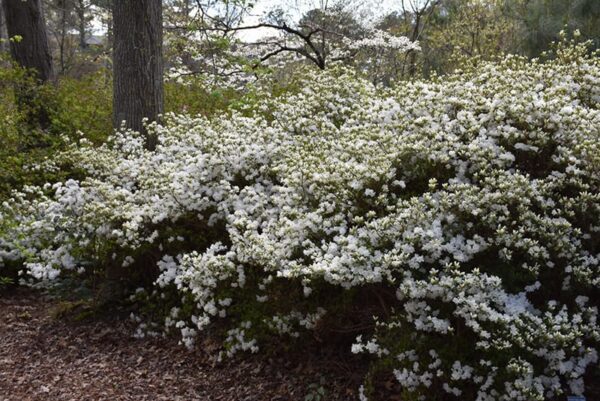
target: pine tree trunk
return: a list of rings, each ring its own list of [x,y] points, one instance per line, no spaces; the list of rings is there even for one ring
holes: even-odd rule
[[[125,127],[138,131],[144,132],[142,120],[156,121],[163,110],[163,72],[162,49],[162,0],[119,0],[113,2],[113,32],[114,36],[113,59],[113,123],[115,128],[120,128],[125,120]],[[156,147],[156,138],[148,136],[147,141],[147,147],[152,150]]]
[[[34,69],[38,79],[42,82],[49,80],[52,75],[52,65],[42,8],[41,0],[2,0],[3,7],[8,36],[11,38],[17,36],[23,37],[21,41],[14,41],[10,43],[11,54],[18,63],[25,68]]]

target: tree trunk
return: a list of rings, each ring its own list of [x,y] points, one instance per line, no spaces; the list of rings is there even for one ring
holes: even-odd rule
[[[6,29],[6,25],[4,16],[3,5],[3,0],[0,0],[0,52],[8,51],[9,50],[8,39],[8,35]]]
[[[77,22],[77,26],[79,38],[79,45],[80,49],[84,49],[88,47],[87,45],[86,38],[87,23],[86,16],[86,10],[88,7],[83,0],[78,0],[76,6]]]
[[[113,60],[113,124],[115,128],[120,128],[125,120],[124,127],[141,132],[145,132],[142,120],[156,121],[163,110],[163,72],[162,49],[162,0],[118,0],[113,3],[113,30],[114,37]],[[156,146],[156,138],[148,135],[146,143],[148,149],[153,150]]]
[[[65,0],[61,0],[59,3],[59,7],[60,17],[58,37],[56,38],[58,42],[59,48],[60,75],[64,75],[66,71],[66,63],[65,59],[66,47],[67,36],[68,34],[67,19],[70,12],[67,8],[68,7]]]
[[[2,0],[6,23],[8,36],[11,37],[18,36],[22,37],[22,41],[12,41],[10,44],[11,53],[14,58],[22,67],[34,70],[38,79],[42,82],[49,80],[52,75],[52,65],[45,25],[42,9],[41,0]]]

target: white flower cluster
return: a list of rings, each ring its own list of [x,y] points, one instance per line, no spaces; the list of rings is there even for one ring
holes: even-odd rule
[[[422,50],[417,42],[412,42],[407,36],[396,36],[382,30],[376,29],[372,29],[368,35],[361,39],[357,40],[351,40],[348,38],[344,38],[344,42],[348,49],[353,50],[358,50],[364,48],[376,48],[393,49],[399,52],[405,52],[413,50],[416,51]]]
[[[383,313],[374,335],[352,347],[354,352],[368,352],[374,359],[390,359],[398,382],[418,396],[446,393],[481,401],[542,399],[585,390],[584,376],[597,361],[600,336],[598,321],[600,267],[600,62],[577,49],[567,48],[551,62],[527,62],[513,56],[440,81],[403,83],[395,89],[381,90],[343,70],[324,73],[307,72],[299,91],[279,97],[266,96],[250,109],[211,119],[171,115],[163,125],[150,126],[160,140],[155,152],[145,151],[141,135],[122,131],[103,147],[74,149],[69,156],[88,172],[88,178],[41,189],[27,188],[4,205],[0,257],[7,260],[22,259],[29,274],[38,279],[54,279],[59,273],[110,265],[132,270],[151,253],[160,267],[157,289],[175,288],[195,302],[195,315],[186,323],[174,311],[166,324],[181,326],[186,344],[215,318],[240,319],[227,338],[228,352],[259,349],[251,333],[265,323],[282,332],[295,333],[301,324],[311,329],[325,312],[312,316],[299,308],[307,302],[343,294],[345,289],[368,287],[397,294],[390,312]],[[255,308],[254,319],[240,317],[243,306]]]
[[[318,307],[315,313],[309,313],[305,315],[297,311],[293,311],[285,315],[276,315],[266,322],[269,328],[279,334],[287,334],[293,337],[300,337],[300,332],[295,330],[295,327],[307,329],[314,329],[321,318],[326,314],[326,310],[324,308]]]
[[[226,356],[230,357],[240,351],[249,351],[256,354],[259,350],[256,339],[251,339],[247,338],[247,330],[251,329],[252,325],[251,321],[245,321],[240,324],[240,327],[227,331],[227,337],[225,340],[226,352]],[[222,355],[218,358],[221,359]]]

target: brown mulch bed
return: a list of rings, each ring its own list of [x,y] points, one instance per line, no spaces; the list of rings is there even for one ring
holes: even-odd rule
[[[174,400],[273,401],[303,400],[311,390],[311,384],[320,382],[323,376],[327,401],[357,399],[356,390],[365,372],[336,353],[318,349],[306,350],[301,355],[261,356],[245,356],[218,364],[214,362],[216,350],[208,351],[201,349],[188,351],[173,339],[136,339],[132,337],[133,327],[125,318],[95,318],[80,322],[54,316],[59,302],[32,291],[18,290],[9,295],[0,296],[0,401],[53,400]]]

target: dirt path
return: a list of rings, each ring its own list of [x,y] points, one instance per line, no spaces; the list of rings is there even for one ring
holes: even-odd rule
[[[0,297],[0,401],[53,400],[174,400],[273,401],[303,400],[311,390],[310,384],[319,382],[321,375],[326,377],[324,387],[327,392],[325,400],[356,400],[356,388],[362,372],[356,372],[330,356],[305,355],[304,364],[284,358],[249,357],[214,366],[209,354],[201,351],[189,352],[173,340],[157,339],[139,340],[131,337],[132,329],[127,321],[120,320],[74,323],[54,318],[51,312],[57,303],[34,293],[22,291],[9,296]]]

